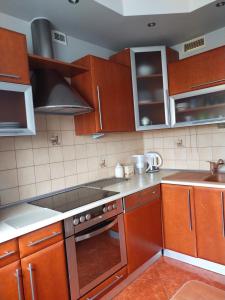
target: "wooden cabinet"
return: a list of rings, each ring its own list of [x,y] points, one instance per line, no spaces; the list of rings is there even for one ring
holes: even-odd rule
[[[86,72],[73,77],[71,81],[72,86],[76,89],[93,108],[93,112],[75,117],[75,130],[78,135],[111,132],[126,132],[134,130],[134,117],[132,91],[131,77],[129,68],[120,64],[104,59],[95,57],[89,55],[75,62],[80,65],[89,68],[89,72]]]
[[[3,300],[22,300],[23,298],[23,290],[22,283],[21,270],[20,261],[17,261],[0,268],[0,299]]]
[[[169,80],[169,91],[170,95],[173,95],[195,90],[197,89],[201,89],[221,84],[225,84],[225,46],[223,46],[197,55],[196,55],[174,62],[169,64],[168,68]]]
[[[26,41],[25,35],[15,32],[6,29],[0,28],[0,81],[24,84],[30,84],[28,61]]]
[[[195,202],[196,227],[197,239],[198,257],[215,262],[225,265],[225,191],[220,189],[207,188],[199,187],[194,188]]]
[[[37,300],[50,300],[59,299],[68,300],[69,298],[66,272],[66,265],[64,249],[64,241],[59,242],[54,244],[33,254],[21,259],[21,263],[23,276],[23,281],[25,297],[26,300],[31,300],[35,298]]]
[[[2,267],[13,262],[17,260],[19,260],[19,252],[17,239],[13,239],[6,242],[0,244],[0,267]]]
[[[125,225],[126,242],[127,246],[128,268],[128,272],[129,274],[139,267],[152,257],[162,249],[162,239],[161,216],[161,208],[160,187],[158,186],[153,188],[147,189],[137,193],[131,195],[125,198],[125,213],[124,217]]]
[[[164,244],[164,248],[172,250],[186,254],[192,256],[197,256],[196,245],[195,223],[194,206],[193,192],[193,188],[189,186],[171,185],[163,184],[162,187],[163,211],[163,224]]]

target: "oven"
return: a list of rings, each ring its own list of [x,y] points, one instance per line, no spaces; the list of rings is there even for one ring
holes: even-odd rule
[[[78,215],[69,218],[64,221],[66,250],[70,290],[72,300],[78,299],[87,293],[125,266],[127,262],[125,239],[123,215],[122,200],[120,199],[90,210]]]

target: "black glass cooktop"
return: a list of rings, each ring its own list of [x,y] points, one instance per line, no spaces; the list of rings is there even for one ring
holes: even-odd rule
[[[119,193],[105,190],[86,187],[80,187],[75,189],[46,197],[41,199],[30,202],[31,204],[42,207],[51,209],[56,211],[63,212],[69,211],[96,201],[118,194]]]

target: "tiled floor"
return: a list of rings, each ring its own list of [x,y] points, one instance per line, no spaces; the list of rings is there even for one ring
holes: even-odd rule
[[[168,258],[162,258],[154,264],[140,277],[136,280],[119,294],[114,300],[166,300],[170,299],[173,294],[186,282],[190,280],[198,280],[219,288],[225,290],[225,276],[224,276],[205,270]]]

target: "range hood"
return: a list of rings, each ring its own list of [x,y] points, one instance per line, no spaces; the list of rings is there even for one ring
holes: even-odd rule
[[[77,115],[87,113],[92,111],[92,109],[89,105],[81,96],[77,91],[72,88],[69,84],[59,73],[54,70],[48,69],[35,69],[32,77],[32,81],[34,104],[34,108],[35,112],[49,114]],[[54,58],[52,45],[51,40],[51,32],[52,26],[49,20],[42,18],[37,18],[32,21],[31,27],[33,43],[33,50],[34,54],[42,56],[48,58]]]

